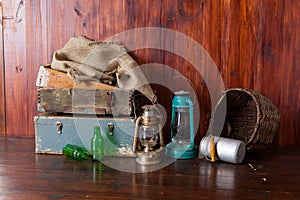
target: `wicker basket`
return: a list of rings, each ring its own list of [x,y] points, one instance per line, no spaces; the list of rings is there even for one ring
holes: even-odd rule
[[[221,136],[241,140],[245,142],[247,149],[260,149],[266,147],[266,145],[272,143],[275,137],[277,137],[278,130],[280,117],[280,114],[278,110],[271,101],[262,95],[254,91],[247,89],[235,88],[225,90],[223,95],[218,103],[214,112],[212,116],[211,125],[213,128],[217,123],[221,123],[218,120],[218,116],[220,116],[222,110],[226,107],[226,116],[224,125],[222,131]]]

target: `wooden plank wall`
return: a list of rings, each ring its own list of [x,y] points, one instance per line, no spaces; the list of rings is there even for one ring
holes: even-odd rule
[[[300,145],[300,65],[299,61],[300,39],[300,1],[294,0],[218,0],[214,1],[204,0],[146,0],[142,1],[128,0],[97,0],[93,1],[85,0],[33,0],[29,1],[19,0],[7,0],[3,2],[4,8],[3,12],[5,72],[6,118],[7,134],[33,136],[34,132],[33,117],[36,113],[36,93],[35,80],[39,65],[51,62],[52,53],[63,46],[70,37],[83,35],[96,40],[103,40],[123,31],[140,27],[163,27],[181,32],[199,42],[210,55],[218,67],[227,88],[237,87],[254,89],[269,98],[279,107],[281,115],[279,145]],[[150,63],[160,63],[172,67],[191,80],[196,91],[201,109],[201,135],[205,135],[211,110],[208,90],[202,78],[186,60],[169,52],[151,49],[131,51],[132,56],[141,64]],[[171,93],[155,85],[161,103],[170,111]]]
[[[2,1],[0,1],[0,135],[6,135],[6,129],[5,118],[6,120],[5,111],[5,102],[4,77],[4,60],[3,41],[3,27],[2,8]]]

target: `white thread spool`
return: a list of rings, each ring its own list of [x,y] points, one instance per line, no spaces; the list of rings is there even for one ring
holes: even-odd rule
[[[200,143],[199,152],[200,156],[201,155],[210,157],[210,137],[214,137],[214,141],[215,145],[217,159],[223,161],[236,164],[239,164],[243,162],[245,156],[246,148],[245,144],[243,141],[232,139],[214,136],[204,136]]]

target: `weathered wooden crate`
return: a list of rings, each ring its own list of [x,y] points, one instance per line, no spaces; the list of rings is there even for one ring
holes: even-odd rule
[[[57,113],[75,113],[86,114],[109,115],[113,115],[117,116],[122,115],[129,115],[133,113],[133,103],[138,102],[132,91],[127,90],[91,81],[87,81],[79,83],[75,83],[67,74],[42,66],[41,66],[37,77],[36,84],[38,87],[38,109],[40,112]]]
[[[112,115],[116,116],[123,115],[130,115],[132,112],[132,96],[131,92],[123,90],[105,90],[73,88],[38,88],[38,110],[41,112],[71,113],[90,114]]]
[[[133,121],[130,117],[117,118],[107,117],[98,117],[89,115],[89,116],[34,116],[35,130],[35,135],[36,153],[53,154],[62,154],[62,148],[67,144],[77,145],[85,148],[90,151],[90,142],[93,135],[93,129],[95,125],[100,126],[102,136],[104,140],[104,150],[105,156],[134,156],[132,149],[135,125]]]

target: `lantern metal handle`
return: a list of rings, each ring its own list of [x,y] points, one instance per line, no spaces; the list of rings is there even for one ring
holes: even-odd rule
[[[133,145],[133,151],[135,154],[137,146],[138,134],[138,130],[140,122],[143,118],[141,115],[140,117],[138,117],[137,121],[136,119],[135,128],[134,138]]]
[[[193,103],[189,98],[187,99],[186,100],[189,105],[189,109],[190,121],[190,142],[189,149],[192,149],[194,146],[194,126],[193,111]]]

